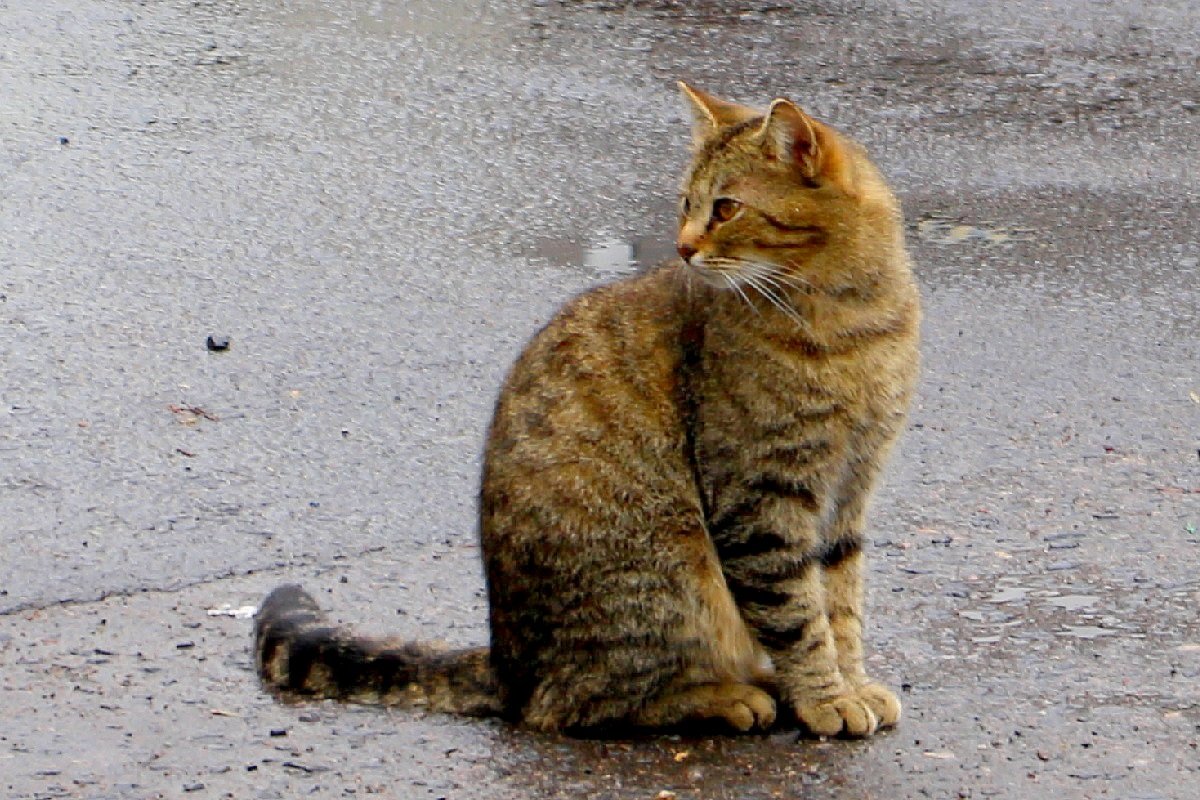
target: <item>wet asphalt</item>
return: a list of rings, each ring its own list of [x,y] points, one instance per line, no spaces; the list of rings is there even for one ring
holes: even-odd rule
[[[0,612],[0,795],[10,798],[289,798],[293,797],[759,799],[1012,798],[1190,800],[1200,796],[1200,258],[1200,9],[1186,0],[1151,3],[814,0],[810,2],[317,2],[9,0],[0,3]],[[675,79],[750,103],[785,94],[866,143],[902,195],[926,305],[924,382],[907,433],[873,509],[869,638],[872,670],[901,691],[907,714],[898,729],[863,742],[797,740],[796,734],[594,742],[531,735],[494,722],[333,705],[281,706],[256,687],[244,610],[279,582],[301,581],[340,619],[372,630],[474,645],[486,641],[484,592],[473,525],[480,446],[498,381],[522,343],[568,295],[668,255],[687,129]]]

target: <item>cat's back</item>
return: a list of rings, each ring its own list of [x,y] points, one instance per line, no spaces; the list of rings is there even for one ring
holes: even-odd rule
[[[536,334],[514,364],[501,389],[485,455],[484,493],[496,484],[522,480],[548,469],[599,467],[601,461],[627,461],[645,449],[672,448],[682,434],[677,406],[681,338],[686,324],[686,287],[678,265],[668,265],[649,272],[589,290],[566,303],[543,329]],[[628,452],[617,452],[632,445],[639,446]]]
[[[500,393],[487,442],[482,483],[482,532],[485,550],[496,537],[543,536],[554,529],[559,540],[599,529],[595,516],[630,517],[608,521],[623,529],[657,513],[655,498],[682,491],[686,480],[683,462],[685,427],[679,412],[680,369],[688,320],[688,291],[678,265],[670,265],[588,291],[567,303],[527,346],[512,367]]]

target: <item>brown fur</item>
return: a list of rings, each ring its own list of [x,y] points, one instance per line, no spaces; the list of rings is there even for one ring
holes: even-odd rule
[[[781,99],[764,114],[682,86],[696,118],[695,157],[682,186],[679,250],[684,261],[586,293],[570,302],[527,346],[502,387],[486,449],[481,494],[481,535],[490,599],[491,650],[438,654],[407,643],[367,642],[325,626],[311,599],[292,586],[279,590],[265,604],[257,626],[259,670],[268,686],[303,694],[425,704],[436,709],[503,714],[538,729],[590,731],[633,726],[657,728],[713,719],[741,731],[773,724],[776,700],[814,733],[865,735],[899,720],[896,696],[865,676],[861,640],[864,523],[867,500],[890,446],[901,430],[917,373],[918,298],[904,247],[898,204],[860,146]]]

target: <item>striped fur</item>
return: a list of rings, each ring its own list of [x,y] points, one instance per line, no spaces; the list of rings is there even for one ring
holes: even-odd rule
[[[295,586],[278,589],[264,604],[256,630],[259,671],[267,685],[284,693],[423,705],[437,710],[500,714],[538,729],[594,732],[631,727],[659,728],[713,722],[739,730],[769,727],[777,706],[817,734],[867,735],[899,720],[896,696],[868,678],[863,668],[862,594],[866,506],[876,478],[902,426],[917,372],[918,299],[904,247],[898,205],[859,146],[780,99],[765,114],[684,87],[696,117],[695,156],[683,184],[679,240],[683,261],[588,292],[568,303],[523,351],[502,387],[485,451],[480,503],[480,533],[489,593],[491,648],[448,653],[409,643],[364,640],[326,624],[312,600]]]
[[[276,589],[264,600],[255,619],[255,664],[265,683],[283,695],[297,698],[312,697],[396,705],[405,704],[439,711],[481,716],[501,714],[494,674],[489,663],[487,648],[451,651],[414,643],[356,637],[330,626],[314,600],[298,586],[288,585]]]

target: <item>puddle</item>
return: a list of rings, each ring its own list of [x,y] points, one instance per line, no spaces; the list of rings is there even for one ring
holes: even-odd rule
[[[557,266],[581,268],[592,274],[604,277],[616,277],[631,274],[656,265],[674,256],[674,246],[666,236],[624,237],[605,231],[601,231],[582,241],[559,239],[543,239],[522,254]]]
[[[978,243],[992,246],[1032,240],[1032,229],[990,225],[985,223],[970,224],[953,218],[933,215],[924,217],[918,220],[915,225],[917,237],[921,239],[935,244],[950,245],[965,243]]]

